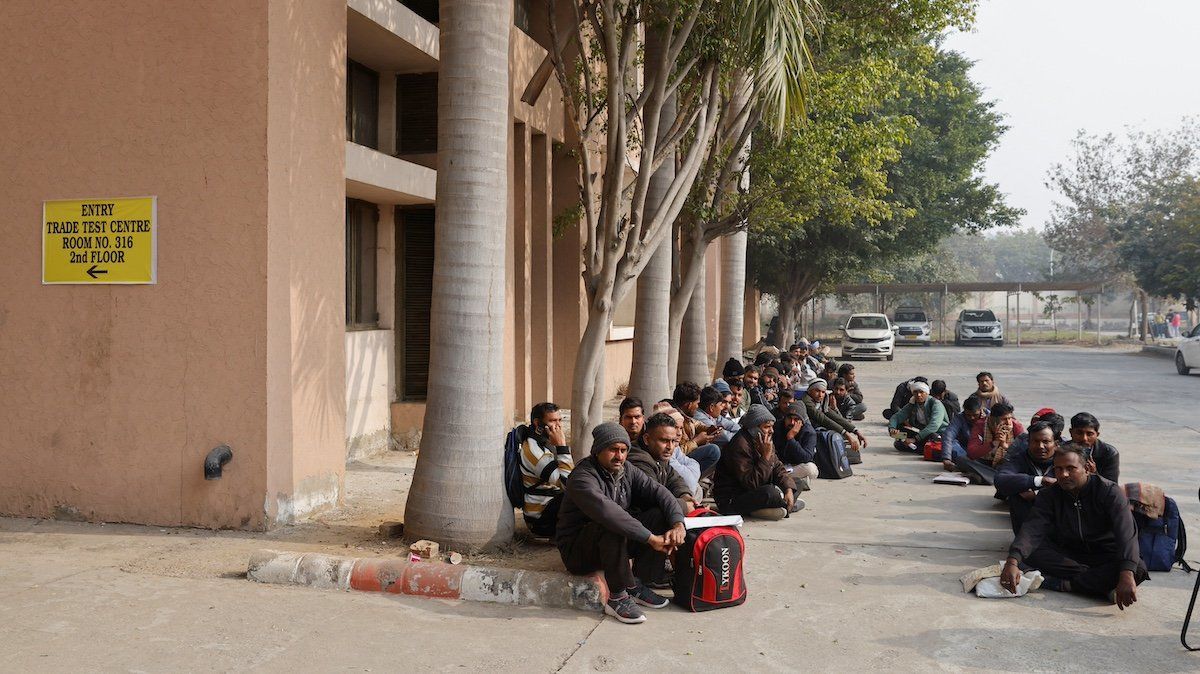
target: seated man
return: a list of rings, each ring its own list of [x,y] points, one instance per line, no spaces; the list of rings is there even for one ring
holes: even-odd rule
[[[681,382],[675,388],[672,399],[673,406],[683,414],[685,419],[681,444],[684,453],[698,462],[704,475],[708,475],[720,456],[720,448],[713,442],[719,435],[717,431],[708,432],[706,425],[695,421],[693,417],[699,409],[701,388],[693,382]]]
[[[945,380],[935,380],[931,383],[930,390],[930,395],[941,402],[945,408],[948,416],[960,413],[962,409],[961,404],[957,395],[948,390]]]
[[[952,416],[947,428],[943,433],[942,458],[943,467],[949,471],[957,470],[955,463],[960,457],[967,458],[967,449],[975,424],[985,417],[980,401],[976,399],[969,398],[964,402],[962,412]]]
[[[855,421],[859,421],[865,419],[866,406],[852,397],[846,380],[840,377],[835,377],[830,384],[833,405],[843,417]]]
[[[648,588],[631,570],[630,557],[634,557],[636,566],[649,566],[648,555],[655,561],[685,541],[684,514],[674,496],[664,487],[637,470],[625,466],[629,448],[627,431],[617,424],[605,421],[594,430],[590,455],[580,461],[567,481],[557,528],[556,543],[565,566],[570,573],[581,574],[603,571],[610,595],[603,611],[624,623],[643,623],[646,617],[637,605],[653,608],[665,607],[668,601]],[[629,511],[631,507],[639,509],[636,519]]]
[[[1030,426],[1039,421],[1047,421],[1054,429],[1054,434],[1058,445],[1064,444],[1067,440],[1061,436],[1065,428],[1065,420],[1052,408],[1046,408],[1038,409],[1031,419]],[[1024,433],[1017,435],[1009,449],[1009,452],[1023,453],[1029,446],[1029,426]]]
[[[967,455],[955,461],[956,467],[962,472],[975,478],[980,483],[990,485],[994,484],[995,470],[1002,464],[1015,437],[1024,432],[1023,426],[1013,419],[1013,409],[1005,403],[999,402],[994,405],[988,415],[975,423],[967,447]],[[985,403],[980,399],[981,409]]]
[[[806,410],[802,404],[793,402],[783,416],[775,422],[773,441],[777,454],[786,467],[791,467],[793,480],[817,479],[819,473],[815,460],[817,437],[813,428],[807,421]]]
[[[832,383],[837,377],[838,364],[834,360],[829,360],[824,363],[823,369],[820,374],[820,378],[824,380],[832,387]]]
[[[794,402],[795,392],[789,389],[784,389],[780,391],[776,406],[770,408],[772,413],[776,420],[782,419],[788,411],[792,403]]]
[[[563,488],[575,464],[562,425],[562,416],[558,406],[551,402],[543,402],[533,406],[530,417],[531,422],[520,452],[522,479],[524,490],[523,517],[529,531],[537,537],[550,537],[554,535],[558,515],[563,497]]]
[[[779,380],[780,376],[778,369],[772,366],[767,366],[762,371],[760,389],[764,403],[762,404],[771,404],[777,401],[779,391],[781,388]]]
[[[1072,441],[1084,447],[1084,455],[1090,471],[1098,474],[1110,481],[1116,483],[1119,477],[1119,455],[1117,450],[1114,446],[1099,439],[1100,433],[1100,423],[1095,416],[1087,412],[1081,412],[1071,417],[1070,428],[1070,434]]]
[[[640,441],[645,420],[643,400],[636,397],[625,397],[619,405],[619,417],[618,422],[627,432],[632,444],[636,445]]]
[[[977,374],[976,378],[977,384],[977,390],[968,397],[979,399],[986,414],[990,414],[991,409],[995,404],[1002,403],[1012,408],[1012,404],[996,387],[992,373],[984,371]]]
[[[720,393],[724,404],[721,412],[721,416],[727,419],[733,419],[732,411],[736,401],[734,397],[733,391],[729,384],[722,379],[715,379],[711,386]]]
[[[733,395],[733,402],[730,409],[730,416],[736,420],[747,411],[751,402],[749,393],[744,382],[745,368],[737,358],[730,358],[723,367],[722,376],[730,388]]]
[[[699,463],[694,459],[686,455],[682,450],[679,441],[677,440],[669,462],[672,467],[677,472],[687,485],[690,492],[695,496],[697,501],[701,500],[703,491],[700,484],[702,473]],[[685,419],[681,412],[675,409],[668,403],[657,403],[653,409],[655,415],[662,413],[671,417],[679,431],[677,438],[682,438],[682,430],[685,423]]]
[[[739,514],[774,520],[781,519],[803,508],[805,502],[795,497],[795,485],[774,450],[773,437],[774,419],[768,409],[760,405],[752,405],[742,419],[742,429],[723,451],[715,473],[713,491],[718,510],[723,514]]]
[[[1027,434],[1028,444],[1022,451],[1010,450],[1004,462],[998,469],[995,476],[995,485],[997,493],[1008,502],[1013,533],[1017,534],[1033,508],[1033,503],[1038,491],[1055,483],[1053,457],[1058,446],[1057,435],[1049,421],[1035,420],[1030,426]]]
[[[740,428],[738,424],[724,415],[727,403],[724,396],[717,388],[709,386],[701,390],[698,406],[691,416],[694,422],[707,431],[713,434],[712,443],[720,447],[726,446]]]
[[[661,412],[653,415],[647,421],[638,443],[631,447],[627,459],[627,463],[641,470],[657,482],[668,488],[680,502],[680,507],[686,513],[698,506],[698,501],[684,479],[669,465],[675,449],[678,447],[679,425],[670,414]]]
[[[857,429],[853,423],[843,417],[835,410],[826,408],[824,403],[827,392],[827,384],[822,380],[817,380],[810,385],[803,400],[810,423],[817,429],[824,429],[840,433],[853,450],[860,450],[868,445],[866,439]]]
[[[848,395],[858,404],[863,404],[862,409],[865,416],[866,408],[864,402],[864,396],[856,380],[856,371],[853,363],[844,363],[838,367],[838,377],[844,380],[846,383]],[[855,422],[862,418],[854,418]]]
[[[912,395],[911,401],[892,416],[888,423],[890,431],[896,439],[894,445],[898,451],[921,452],[926,441],[939,440],[949,423],[945,409],[941,402],[930,395],[930,385],[924,382],[915,381],[910,384]]]
[[[911,399],[911,391],[909,387],[912,382],[917,381],[928,383],[928,379],[922,376],[918,376],[900,383],[895,389],[889,407],[882,412],[885,419],[890,420],[895,413],[906,405]]]
[[[1106,597],[1122,610],[1136,601],[1136,586],[1150,576],[1140,558],[1137,530],[1123,488],[1099,476],[1088,473],[1081,450],[1075,446],[1064,446],[1056,451],[1053,460],[1055,484],[1042,489],[1035,498],[1032,512],[1024,523],[1011,546],[1001,577],[1001,585],[1011,592],[1019,581],[1022,570],[1039,569],[1045,578],[1042,587],[1052,590]]]
[[[750,365],[745,368],[743,379],[743,385],[751,404],[765,404],[761,387],[759,386],[761,373],[760,368],[755,365]]]

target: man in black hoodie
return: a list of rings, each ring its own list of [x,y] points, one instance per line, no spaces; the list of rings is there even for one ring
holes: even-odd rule
[[[1136,527],[1123,488],[1087,470],[1082,450],[1072,444],[1058,449],[1053,459],[1055,484],[1041,490],[1036,496],[1032,513],[1022,526],[1011,547],[1001,575],[1001,586],[1012,592],[1019,581],[1022,570],[1039,569],[1044,576],[1043,588],[1106,597],[1123,609],[1136,601],[1136,585],[1150,577],[1140,558]]]
[[[685,540],[684,515],[671,492],[639,470],[625,466],[630,444],[628,432],[615,422],[604,422],[594,429],[590,455],[578,463],[567,482],[557,524],[556,541],[564,565],[569,572],[580,575],[602,570],[610,593],[604,611],[621,622],[632,624],[644,622],[646,617],[637,605],[662,609],[668,602],[639,581],[630,570],[630,558],[652,553],[668,554]],[[628,512],[632,507],[645,514],[655,510],[663,531],[655,532]]]

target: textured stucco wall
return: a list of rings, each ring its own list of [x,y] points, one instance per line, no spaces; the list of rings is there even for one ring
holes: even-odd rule
[[[391,401],[394,384],[391,374],[395,371],[393,331],[389,330],[359,330],[345,333],[346,355],[346,459],[350,460],[378,453],[389,448],[391,423]]]
[[[268,481],[265,508],[271,524],[287,523],[340,501],[345,461],[346,402],[345,359],[345,182],[344,116],[345,112],[346,4],[339,0],[273,0],[266,5],[269,17],[267,165],[269,195],[267,287]]]
[[[267,18],[265,4],[228,0],[198,3],[98,2],[60,3],[9,0],[0,4],[0,88],[4,93],[0,141],[0,289],[0,427],[5,431],[0,446],[0,513],[220,527],[262,527],[266,469],[265,292],[267,221]],[[45,198],[158,196],[158,284],[153,286],[44,286],[40,285],[40,209]],[[201,461],[213,446],[227,442],[236,453],[222,481],[204,482]]]
[[[6,96],[0,134],[0,164],[10,168],[0,186],[0,381],[0,427],[7,431],[0,447],[0,513],[208,527],[261,528],[293,520],[339,499],[345,453],[344,288],[344,104],[345,4],[336,0],[178,3],[112,2],[52,3],[14,0],[0,4],[0,84]],[[158,196],[158,285],[149,286],[41,286],[39,272],[41,202],[47,198]],[[221,442],[232,446],[235,455],[220,481],[203,481],[202,458]]]

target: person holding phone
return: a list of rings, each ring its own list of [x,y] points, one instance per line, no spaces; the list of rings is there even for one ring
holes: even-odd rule
[[[552,537],[555,531],[557,518],[563,497],[563,488],[574,467],[574,462],[562,424],[562,413],[554,402],[544,402],[536,405],[531,409],[530,422],[520,453],[522,477],[524,492],[523,514],[527,528],[537,537]]]

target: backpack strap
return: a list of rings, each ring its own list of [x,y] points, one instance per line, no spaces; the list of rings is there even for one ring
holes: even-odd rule
[[[1175,562],[1184,570],[1189,574],[1195,570],[1188,563],[1184,558],[1187,547],[1186,530],[1183,518],[1180,514],[1179,521],[1176,550],[1175,553]]]

